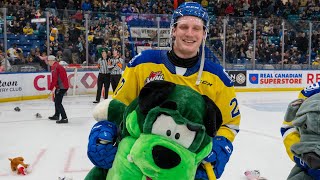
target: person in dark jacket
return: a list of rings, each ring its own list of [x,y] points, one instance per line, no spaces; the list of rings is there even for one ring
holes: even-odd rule
[[[52,55],[48,56],[48,64],[50,65],[51,69],[52,79],[49,88],[51,91],[55,88],[54,98],[55,108],[55,114],[48,119],[52,120],[56,120],[56,123],[60,124],[61,123],[68,123],[68,119],[64,108],[62,104],[63,97],[64,95],[67,91],[69,87],[67,75],[66,71],[63,66],[62,66],[56,61],[56,57]],[[60,120],[60,113],[62,118]]]

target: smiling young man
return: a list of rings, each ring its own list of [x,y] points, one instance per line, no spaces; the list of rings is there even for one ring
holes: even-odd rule
[[[199,4],[195,2],[187,2],[180,5],[173,13],[171,24],[171,50],[145,50],[133,58],[128,64],[125,70],[114,94],[112,98],[122,102],[127,105],[133,101],[138,96],[141,89],[144,85],[152,81],[159,80],[169,81],[178,84],[188,86],[202,94],[207,96],[214,101],[221,111],[223,122],[216,136],[212,138],[213,144],[212,151],[204,161],[214,164],[214,169],[211,169],[217,178],[221,176],[233,150],[232,142],[239,131],[240,117],[240,113],[232,81],[221,66],[204,58],[204,50],[205,42],[208,30],[209,18],[205,9]],[[111,168],[116,149],[110,144],[97,144],[96,138],[112,141],[117,136],[112,127],[116,126],[119,127],[112,119],[102,119],[93,128],[89,136],[88,155],[91,162],[97,166],[87,175],[86,179],[96,179],[93,173],[99,171],[106,174],[106,169]],[[208,179],[206,172],[200,166],[196,175],[196,179]],[[109,125],[101,124],[101,121],[105,121]],[[100,133],[96,132],[100,129]]]

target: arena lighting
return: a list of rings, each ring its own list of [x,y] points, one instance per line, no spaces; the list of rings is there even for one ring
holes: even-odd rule
[[[31,19],[31,23],[39,23],[46,22],[46,18],[34,18],[36,19]]]

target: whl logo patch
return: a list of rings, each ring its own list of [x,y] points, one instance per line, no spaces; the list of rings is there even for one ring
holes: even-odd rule
[[[162,71],[154,72],[152,71],[149,76],[150,77],[146,78],[145,83],[146,84],[152,81],[159,80],[164,80],[164,74],[163,76]]]

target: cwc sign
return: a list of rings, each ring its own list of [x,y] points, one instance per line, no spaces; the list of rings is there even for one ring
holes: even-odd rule
[[[33,82],[35,89],[39,91],[43,91],[47,90],[51,82],[51,75],[39,75],[35,77]],[[81,84],[87,89],[93,88],[96,86],[97,82],[97,78],[95,74],[93,73],[85,73],[80,80]],[[69,74],[68,77],[69,86],[70,88],[74,88],[73,85],[75,84],[72,84],[74,80],[73,79],[75,75],[76,74]],[[44,84],[42,83],[38,83],[42,81],[46,81],[46,87],[40,87],[39,84]],[[88,81],[89,77],[92,81],[89,85]],[[76,88],[79,88],[77,85]]]

